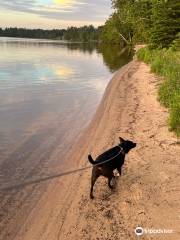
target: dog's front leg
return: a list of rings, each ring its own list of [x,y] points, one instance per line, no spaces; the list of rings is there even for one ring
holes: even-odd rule
[[[108,185],[110,189],[113,189],[115,187],[111,185],[111,180],[116,177],[114,175],[113,173],[112,175],[108,177]]]
[[[121,167],[117,167],[117,169],[120,175],[122,175],[122,172]]]
[[[115,178],[116,177],[119,177],[120,175],[118,170],[116,169],[114,173]]]

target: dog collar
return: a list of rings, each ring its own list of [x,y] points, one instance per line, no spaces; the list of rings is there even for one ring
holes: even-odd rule
[[[125,154],[125,150],[124,152],[123,146],[122,148],[119,144],[118,146],[120,149],[120,154],[121,152],[124,156]]]

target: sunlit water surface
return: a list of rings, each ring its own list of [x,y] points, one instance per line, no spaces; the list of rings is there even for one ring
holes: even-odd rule
[[[16,169],[24,163],[26,157],[33,167],[33,161],[37,161],[36,157],[37,149],[41,146],[43,152],[43,143],[46,150],[50,147],[50,153],[47,157],[48,159],[53,152],[53,145],[60,146],[63,150],[67,144],[73,144],[73,140],[90,121],[99,103],[105,89],[114,72],[133,57],[129,50],[123,51],[117,47],[101,46],[82,44],[65,44],[55,41],[38,40],[5,38],[0,38],[0,164],[2,164],[0,177],[5,176],[7,165]],[[45,156],[40,163],[47,161]],[[23,155],[20,162],[19,155]],[[34,152],[34,158],[32,158],[32,152]]]

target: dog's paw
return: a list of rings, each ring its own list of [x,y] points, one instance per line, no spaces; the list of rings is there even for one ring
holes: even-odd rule
[[[120,177],[120,174],[117,172],[115,172],[114,176],[115,174],[115,177]]]
[[[93,195],[92,195],[90,195],[90,199],[92,199],[93,201],[94,197]]]

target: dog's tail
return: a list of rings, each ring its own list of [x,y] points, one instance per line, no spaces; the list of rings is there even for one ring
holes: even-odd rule
[[[91,164],[95,164],[95,162],[90,154],[88,155],[88,159]]]

